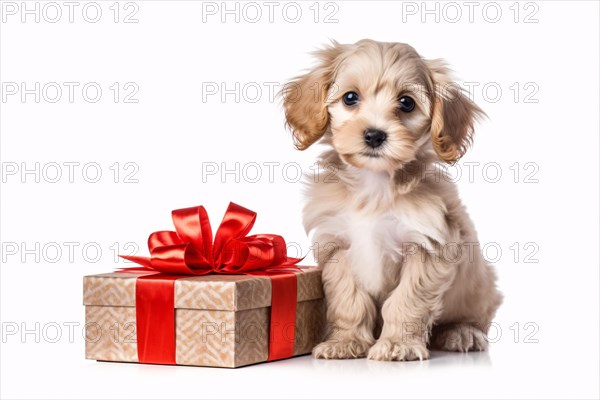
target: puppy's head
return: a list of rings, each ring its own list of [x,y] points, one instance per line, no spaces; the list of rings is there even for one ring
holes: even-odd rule
[[[463,155],[471,141],[474,121],[482,112],[449,77],[449,71],[441,60],[424,61],[411,46],[399,43],[382,43],[369,40],[363,40],[351,45],[343,45],[336,43],[316,53],[319,63],[308,73],[295,79],[286,85],[283,92],[286,119],[293,132],[297,148],[304,150],[323,136],[331,134],[331,142],[343,161],[356,167],[377,171],[393,171],[418,158],[419,154],[431,143],[440,160],[450,163],[455,162]]]

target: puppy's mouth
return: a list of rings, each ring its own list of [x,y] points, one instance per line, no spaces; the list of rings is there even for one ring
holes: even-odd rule
[[[383,156],[380,152],[372,151],[364,151],[358,154],[370,158],[382,158]]]

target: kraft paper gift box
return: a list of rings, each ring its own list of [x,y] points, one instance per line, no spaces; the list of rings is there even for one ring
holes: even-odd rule
[[[205,275],[199,276],[180,277],[174,281],[175,364],[232,368],[267,361],[269,357],[270,315],[272,290],[270,277],[249,275]],[[86,328],[86,358],[95,360],[129,362],[139,362],[136,323],[136,279],[150,273],[142,271],[123,271],[84,277],[84,297]],[[325,316],[320,268],[310,267],[296,273],[297,295],[296,315],[294,329],[284,329],[284,335],[293,337],[293,355],[307,354],[322,339],[325,323]]]

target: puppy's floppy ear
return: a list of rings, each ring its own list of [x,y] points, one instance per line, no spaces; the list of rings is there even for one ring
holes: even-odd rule
[[[337,66],[339,65],[340,57],[345,47],[334,41],[331,45],[314,53],[318,59],[318,64],[311,70],[305,74],[294,79],[286,84],[282,91],[286,121],[293,133],[295,144],[298,149],[303,150],[307,148],[323,136],[329,124],[329,115],[326,102],[329,90],[331,86]]]
[[[424,60],[431,73],[431,78],[434,85],[434,98],[432,102],[432,109],[431,136],[433,146],[440,159],[448,163],[453,163],[462,157],[471,143],[475,121],[486,115],[479,107],[469,99],[468,95],[450,78],[450,71],[443,60]]]

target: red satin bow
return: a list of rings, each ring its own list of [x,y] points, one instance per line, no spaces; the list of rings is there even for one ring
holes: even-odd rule
[[[202,275],[211,273],[228,274],[251,274],[258,271],[267,272],[298,270],[294,265],[302,259],[287,257],[286,243],[282,236],[270,234],[262,234],[247,236],[254,224],[257,213],[231,202],[218,229],[214,243],[209,218],[203,206],[191,207],[172,211],[172,218],[176,231],[160,231],[152,233],[147,241],[151,257],[129,256],[120,257],[142,265],[146,268],[169,274]]]

